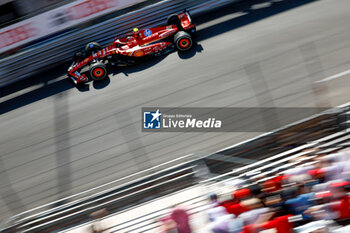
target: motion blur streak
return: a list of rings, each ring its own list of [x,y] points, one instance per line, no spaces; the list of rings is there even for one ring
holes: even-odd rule
[[[242,107],[257,106],[265,102],[268,107],[272,100],[275,107],[315,107],[319,102],[315,97],[314,81],[348,70],[350,66],[350,16],[349,12],[350,4],[348,0],[325,0],[317,1],[295,0],[276,1],[256,8],[250,6],[254,2],[263,3],[269,1],[249,1],[238,7],[234,5],[193,20],[198,23],[198,45],[193,52],[181,55],[174,53],[141,66],[131,68],[115,69],[106,82],[90,84],[87,88],[76,89],[69,81],[61,78],[67,67],[61,66],[51,71],[18,84],[22,89],[40,82],[51,80],[49,84],[24,94],[15,95],[1,104],[0,130],[1,134],[1,157],[3,165],[1,176],[7,176],[8,180],[1,183],[2,197],[0,201],[1,218],[20,212],[20,206],[13,206],[10,202],[18,202],[9,198],[15,191],[26,209],[59,199],[62,194],[57,194],[58,175],[65,169],[57,171],[58,166],[67,166],[69,173],[70,193],[76,193],[136,172],[149,166],[156,165],[193,152],[212,152],[261,133],[208,133],[204,134],[192,133],[135,133],[135,129],[141,131],[139,118],[141,107],[147,106],[186,107]],[[348,101],[350,96],[348,89],[349,79],[333,79],[326,83],[329,105],[334,106]],[[58,101],[57,96],[61,92],[64,96],[65,119],[56,116],[60,111],[56,105]],[[261,75],[250,75],[246,68],[253,64],[258,65]],[[320,65],[309,67],[305,63],[309,56],[317,58]],[[13,85],[5,90],[1,90],[2,95],[11,94],[19,90],[18,86]],[[315,54],[306,54],[309,50],[300,49],[307,43],[313,43]],[[146,159],[137,160],[131,155],[140,156],[145,153],[149,156],[147,164],[137,164]],[[60,162],[56,159],[60,150],[69,151]],[[62,124],[56,121],[63,121],[63,128],[57,132],[57,126]],[[264,77],[264,86],[255,84],[261,82],[260,77]]]
[[[56,134],[55,138],[56,142],[56,154],[55,152],[57,171],[57,177],[58,181],[57,186],[57,192],[60,196],[62,198],[69,196],[71,188],[71,177],[70,160],[71,156],[70,154],[69,133],[62,134],[59,132],[69,132],[70,127],[69,124],[69,112],[68,105],[65,91],[56,95],[54,99],[54,106],[55,126],[55,130]]]

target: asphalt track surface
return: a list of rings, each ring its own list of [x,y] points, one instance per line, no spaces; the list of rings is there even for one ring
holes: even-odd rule
[[[349,74],[317,85],[316,81],[350,69],[350,0],[322,0],[318,1],[284,0],[278,1],[248,1],[239,7],[235,4],[196,19],[198,24],[198,43],[192,51],[185,54],[173,53],[140,66],[113,70],[109,79],[101,83],[90,83],[86,88],[76,88],[64,76],[66,64],[1,90],[0,143],[0,215],[2,219],[25,210],[80,192],[191,153],[210,153],[261,133],[141,133],[141,107],[291,107],[337,106],[350,100]],[[123,182],[148,173],[146,172],[120,182]],[[190,156],[179,160],[175,163],[186,161]]]

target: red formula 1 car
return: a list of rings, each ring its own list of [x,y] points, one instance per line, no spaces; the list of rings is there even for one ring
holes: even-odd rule
[[[92,42],[87,44],[84,52],[80,52],[75,54],[72,65],[68,68],[68,76],[72,79],[75,84],[79,84],[87,82],[89,79],[85,74],[81,73],[83,69],[88,70],[91,78],[94,80],[103,80],[107,75],[107,64],[122,66],[137,64],[139,62],[153,56],[158,56],[167,53],[175,48],[180,52],[190,50],[193,44],[192,36],[196,30],[195,26],[192,22],[189,13],[186,11],[180,14],[168,16],[167,25],[159,27],[140,30],[136,28],[133,30],[133,34],[125,37],[114,40],[113,44],[103,49],[97,42]]]

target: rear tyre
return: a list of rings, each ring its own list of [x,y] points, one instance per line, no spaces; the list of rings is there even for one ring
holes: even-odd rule
[[[176,25],[180,23],[180,20],[178,16],[179,15],[174,14],[170,15],[167,19],[167,25]]]
[[[175,25],[178,29],[179,30],[183,30],[180,19],[179,19],[178,15],[174,14],[170,15],[167,19],[167,25]]]
[[[92,42],[88,43],[85,47],[85,50],[88,55],[90,56],[92,53],[96,53],[98,51],[102,49],[102,45],[101,47],[97,42]]]
[[[187,51],[191,49],[193,44],[193,42],[192,38],[189,33],[182,31],[180,31],[176,33],[174,37],[174,42],[177,49],[177,50],[182,51]]]
[[[98,63],[94,63],[91,65],[90,66],[89,73],[90,71],[90,76],[93,80],[98,81],[103,80],[107,75],[107,69],[105,64],[100,62],[96,62]]]

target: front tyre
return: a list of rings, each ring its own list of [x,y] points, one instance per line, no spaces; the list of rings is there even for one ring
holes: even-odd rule
[[[91,53],[95,53],[103,48],[102,47],[101,45],[100,45],[96,42],[92,42],[88,43],[85,47],[85,51],[88,55],[89,56],[93,54]]]
[[[98,63],[93,63],[90,67],[89,72],[90,70],[90,75],[93,80],[98,81],[103,80],[107,75],[107,69],[105,64],[100,62],[96,62]]]
[[[176,33],[174,37],[174,42],[177,49],[177,50],[182,51],[187,51],[191,49],[193,44],[193,42],[192,38],[189,33],[182,31],[180,31]]]

